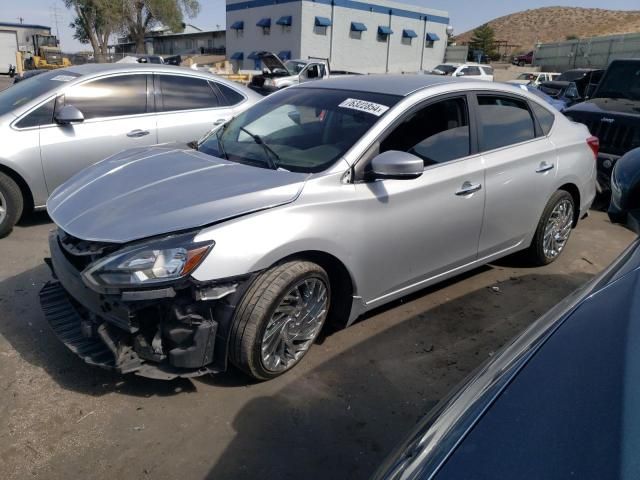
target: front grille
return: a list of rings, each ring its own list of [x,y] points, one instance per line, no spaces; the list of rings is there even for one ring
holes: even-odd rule
[[[587,126],[591,134],[595,136],[600,140],[600,152],[616,155],[623,155],[630,150],[640,146],[640,124],[633,125],[621,123],[618,119],[612,122],[601,121],[600,118],[591,119],[577,120]]]
[[[116,246],[106,243],[92,242],[79,239],[68,234],[59,228],[57,237],[63,253],[69,262],[79,271],[83,271],[89,264],[116,249]]]

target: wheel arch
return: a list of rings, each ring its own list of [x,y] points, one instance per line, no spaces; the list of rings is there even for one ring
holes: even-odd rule
[[[574,214],[573,227],[576,227],[580,216],[581,206],[581,196],[579,188],[573,183],[569,182],[560,186],[557,190],[562,190],[568,192],[572,196],[575,206],[574,210]]]
[[[34,207],[34,200],[33,195],[31,189],[26,181],[18,172],[11,168],[1,163],[0,164],[0,172],[6,175],[13,180],[17,184],[20,189],[23,199],[23,215],[32,211]]]
[[[325,270],[328,274],[330,283],[332,300],[328,318],[328,323],[336,327],[341,327],[346,326],[351,313],[355,288],[355,283],[350,272],[342,261],[332,254],[318,250],[307,250],[297,252],[286,256],[278,261],[274,265],[296,260],[309,261],[317,264]]]

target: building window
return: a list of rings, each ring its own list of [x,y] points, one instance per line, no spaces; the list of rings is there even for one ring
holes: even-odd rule
[[[435,43],[435,42],[440,40],[438,35],[434,33],[428,33],[426,34],[425,43],[425,48],[433,48]]]
[[[277,24],[282,26],[282,29],[283,33],[287,33],[291,31],[292,20],[292,16],[281,16],[276,22]]]
[[[389,36],[394,33],[393,32],[390,27],[386,26],[379,26],[377,32],[377,41],[387,43],[389,39]]]
[[[412,45],[413,38],[414,38],[418,37],[415,31],[411,29],[403,29],[401,43],[405,45]]]
[[[270,35],[271,25],[271,18],[263,18],[256,23],[256,25],[262,29],[263,35]]]
[[[351,22],[350,31],[350,38],[360,40],[362,37],[362,32],[366,31],[367,29],[366,25],[362,23],[358,22]]]
[[[330,19],[326,17],[322,17],[316,16],[314,22],[314,33],[320,35],[326,36],[328,28],[333,24]]]
[[[185,48],[188,50],[193,49],[193,40],[189,39],[186,39],[185,42]]]

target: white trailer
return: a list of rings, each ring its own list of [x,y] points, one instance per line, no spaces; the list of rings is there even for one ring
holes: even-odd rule
[[[16,31],[12,30],[0,30],[0,74],[7,74],[15,68],[16,60],[16,53],[18,50],[18,40]]]

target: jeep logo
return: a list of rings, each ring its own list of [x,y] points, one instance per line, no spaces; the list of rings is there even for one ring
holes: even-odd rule
[[[615,122],[615,119],[607,117],[604,117],[599,120],[602,122],[610,123],[610,124]]]

